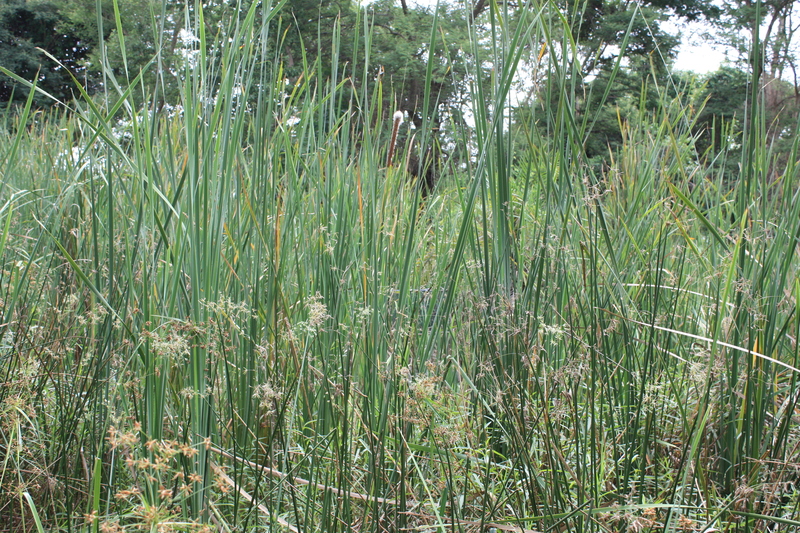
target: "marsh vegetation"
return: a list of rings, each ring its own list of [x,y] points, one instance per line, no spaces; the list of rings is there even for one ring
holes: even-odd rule
[[[523,15],[490,3],[482,23],[465,28],[463,120],[437,106],[435,46],[430,46],[419,83],[419,148],[435,120],[446,154],[435,187],[426,197],[401,165],[385,165],[392,117],[401,100],[369,55],[370,17],[357,19],[358,44],[341,42],[335,20],[325,61],[295,58],[294,73],[285,76],[279,56],[287,22],[267,3],[242,6],[221,17],[217,34],[206,31],[202,9],[186,9],[187,41],[174,106],[164,103],[157,56],[142,71],[108,72],[101,90],[59,104],[42,110],[35,90],[3,116],[0,144],[0,517],[10,530],[139,531],[791,531],[800,526],[797,483],[800,472],[797,241],[800,236],[796,134],[771,137],[763,83],[748,83],[741,131],[698,151],[698,86],[690,81],[662,85],[648,74],[640,96],[616,103],[618,141],[601,161],[587,157],[586,141],[607,107],[595,106],[575,80],[582,60],[566,15],[545,2]],[[536,104],[521,112],[509,102],[520,62],[545,70]],[[429,43],[444,39],[438,16],[430,14]],[[404,155],[413,135],[406,120],[397,152]],[[336,59],[361,45],[352,64]],[[624,75],[619,60],[608,72]]]

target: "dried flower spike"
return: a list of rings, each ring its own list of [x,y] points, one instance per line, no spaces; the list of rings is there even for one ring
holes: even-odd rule
[[[390,143],[389,144],[387,159],[387,167],[391,167],[396,144],[399,127],[403,121],[403,111],[397,110],[393,115],[393,125]]]

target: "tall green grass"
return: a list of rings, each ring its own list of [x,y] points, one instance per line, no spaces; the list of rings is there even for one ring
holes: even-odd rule
[[[270,5],[232,14],[223,40],[207,34],[199,5],[185,19],[197,38],[198,62],[185,64],[179,109],[159,110],[159,87],[146,87],[133,72],[102,97],[83,98],[45,113],[27,107],[3,125],[0,221],[1,512],[13,529],[45,527],[85,531],[148,530],[457,531],[759,531],[797,528],[798,397],[797,240],[800,236],[795,155],[785,169],[773,165],[758,87],[753,87],[741,178],[732,183],[706,166],[692,148],[692,108],[676,88],[653,86],[662,104],[620,121],[624,145],[602,172],[584,161],[582,146],[594,123],[575,84],[580,57],[565,20],[543,2],[522,18],[493,3],[486,26],[494,45],[484,58],[482,27],[473,27],[473,129],[451,130],[465,168],[450,167],[426,201],[400,168],[384,168],[389,109],[381,109],[381,83],[354,90],[350,80],[370,77],[370,20],[363,20],[361,64],[339,65],[340,38],[333,41],[331,73],[312,62],[297,81],[287,85],[266,44],[280,41],[284,25]],[[509,94],[521,59],[548,42],[546,100],[558,105],[533,112],[551,128],[509,121]],[[489,80],[478,66],[485,60],[495,65]],[[438,104],[428,89],[423,107]]]

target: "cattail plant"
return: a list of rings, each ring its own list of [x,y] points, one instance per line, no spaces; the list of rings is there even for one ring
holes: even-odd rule
[[[393,124],[392,128],[391,135],[387,157],[387,168],[392,167],[393,162],[393,158],[395,151],[399,128],[403,121],[403,111],[397,110],[393,115]]]
[[[440,154],[438,150],[434,148],[435,143],[429,143],[423,155],[416,153],[414,149],[418,148],[415,133],[409,141],[404,164],[404,169],[410,177],[420,179],[418,186],[420,187],[423,200],[433,189],[438,177],[438,166]],[[388,146],[387,161],[387,168],[392,168],[394,157],[396,151],[399,128],[403,121],[403,111],[397,110],[393,115],[393,120],[390,141]]]

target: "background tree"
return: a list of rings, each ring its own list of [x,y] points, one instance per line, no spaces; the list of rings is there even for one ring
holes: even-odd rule
[[[669,68],[679,43],[677,37],[664,31],[660,25],[672,15],[693,18],[714,14],[702,3],[649,2],[642,4],[632,2],[589,0],[579,2],[565,1],[551,4],[567,22],[567,27],[556,26],[556,32],[563,33],[568,30],[576,48],[572,50],[565,46],[550,46],[548,52],[563,55],[556,63],[565,66],[568,77],[561,71],[552,70],[552,60],[548,72],[540,72],[539,90],[533,92],[527,104],[541,111],[536,122],[546,138],[552,129],[558,107],[562,102],[565,87],[556,90],[548,87],[549,79],[569,82],[575,101],[570,104],[575,113],[575,120],[586,127],[584,146],[586,158],[598,162],[606,158],[621,145],[620,120],[626,120],[631,112],[639,112],[639,108],[654,109],[658,106],[658,92],[645,90],[654,83],[663,88],[671,88]],[[556,33],[555,40],[562,39]]]
[[[117,28],[114,3],[110,0],[66,0],[10,0],[0,5],[0,64],[22,77],[31,80],[39,69],[39,86],[59,99],[69,99],[75,90],[74,83],[65,70],[36,50],[36,46],[48,51],[76,76],[90,93],[101,87],[103,71],[114,76],[123,87],[158,55],[160,60],[144,71],[146,88],[159,87],[160,99],[177,100],[182,57],[175,53],[180,44],[178,37],[185,25],[184,10],[194,11],[194,4],[163,2],[156,0],[128,0],[117,3],[121,25]],[[210,1],[204,7],[208,34],[214,36],[221,30],[220,22],[230,8],[229,4]],[[19,88],[7,78],[0,79],[0,101],[8,101],[13,89],[17,89],[14,99],[24,98],[26,91]],[[37,105],[48,105],[54,102],[37,96]],[[125,40],[125,50],[123,55],[120,36]]]
[[[318,1],[301,0],[286,3],[280,11],[279,18],[281,22],[280,33],[276,38],[284,74],[294,80],[303,73],[305,59],[310,65],[319,60],[321,69],[328,74],[331,70],[331,52],[333,48],[335,35],[334,28],[339,25],[339,42],[351,46],[342,46],[339,51],[339,62],[352,68],[352,40],[356,31],[356,6],[352,0],[328,0]]]
[[[428,119],[433,128],[439,128],[445,119],[459,116],[464,103],[468,62],[472,60],[468,43],[469,12],[461,7],[441,4],[436,21],[436,34],[432,50],[430,41],[435,17],[433,9],[398,7],[390,0],[382,0],[371,5],[367,13],[374,25],[373,38],[373,56],[376,69],[383,69],[383,84],[389,89],[387,97],[393,101],[386,104],[390,106],[395,106],[407,113],[417,128],[422,127],[423,119]],[[429,60],[433,60],[430,88],[430,106],[425,117],[423,107],[425,85]]]
[[[703,154],[710,149],[713,155],[729,143],[726,137],[741,132],[741,126],[735,123],[743,119],[746,99],[748,92],[749,78],[747,72],[728,66],[723,67],[707,76],[697,104],[701,109],[696,122],[696,130],[699,134],[696,144],[699,153]]]
[[[88,45],[78,34],[63,32],[63,25],[68,22],[62,9],[63,5],[55,1],[38,1],[8,0],[0,5],[0,64],[12,72],[28,80],[36,79],[41,89],[62,100],[71,99],[74,86],[67,72],[60,66],[45,56],[38,48],[46,50],[59,60],[64,66],[79,75],[85,72],[84,61],[89,50]],[[0,101],[21,100],[27,98],[28,90],[5,75],[0,75]],[[36,99],[37,104],[44,104],[47,99],[37,94]]]
[[[380,81],[383,85],[383,111],[387,117],[398,108],[406,112],[417,128],[422,126],[424,89],[429,57],[434,60],[430,90],[431,107],[426,118],[436,125],[460,106],[465,89],[466,63],[469,59],[468,29],[470,10],[443,2],[439,7],[436,37],[431,55],[430,39],[435,17],[434,8],[416,6],[394,0],[379,0],[362,7],[349,0],[331,0],[324,2],[301,0],[285,4],[281,14],[285,31],[277,38],[284,71],[290,78],[298,76],[303,68],[301,61],[304,56],[309,63],[319,62],[321,72],[330,73],[334,33],[334,22],[338,22],[338,58],[341,70],[345,69],[358,90],[371,90],[374,83]],[[352,64],[353,60],[361,62],[365,56],[364,20],[370,28],[369,69],[364,73],[363,64]]]
[[[444,127],[445,123],[464,125],[464,111],[468,88],[468,66],[473,59],[469,42],[469,26],[472,22],[473,11],[468,7],[442,2],[438,8],[419,6],[393,0],[380,0],[364,5],[348,0],[333,0],[325,2],[299,0],[287,4],[282,8],[281,19],[283,28],[274,39],[274,44],[286,75],[293,80],[303,72],[303,59],[310,65],[316,65],[317,83],[326,84],[334,69],[338,80],[348,78],[355,92],[372,100],[370,110],[372,124],[388,120],[395,110],[402,109],[411,125],[411,130],[403,128],[399,142],[402,147],[408,141],[412,129],[414,142],[425,147],[426,156],[422,157],[413,149],[408,167],[412,174],[423,176],[430,187],[436,180],[442,157],[441,146],[447,144],[454,135]],[[336,50],[337,65],[333,65],[333,50]],[[431,71],[429,83],[427,79],[429,66]],[[346,100],[340,105],[350,105]]]
[[[565,94],[570,94],[571,101],[567,104],[577,124],[583,129],[585,158],[599,163],[619,148],[622,141],[621,125],[638,113],[659,109],[659,98],[674,96],[683,89],[684,82],[670,68],[676,55],[679,38],[662,29],[662,23],[669,19],[717,21],[722,13],[721,8],[709,0],[647,0],[639,2],[620,0],[559,0],[535,5],[536,10],[544,6],[558,12],[549,14],[552,20],[566,20],[566,25],[554,24],[551,41],[559,44],[536,43],[531,48],[530,70],[533,74],[535,89],[530,91],[527,102],[517,110],[518,117],[534,118],[545,139],[549,137]],[[558,55],[558,59],[542,62],[548,66],[548,71],[537,70],[541,54],[546,53]],[[549,79],[560,83],[561,87],[552,87]],[[482,6],[486,12],[488,4]]]
[[[792,21],[796,13],[795,2],[791,0],[735,0],[722,3],[721,16],[713,21],[718,31],[717,37],[734,50],[734,60],[741,67],[759,67],[759,74],[763,73],[770,79],[781,79],[789,70],[795,79],[795,85],[798,85],[796,78],[797,58],[797,49],[791,45],[798,28]],[[760,29],[759,39],[761,51],[758,57],[753,57],[751,44],[754,40],[756,27]]]

